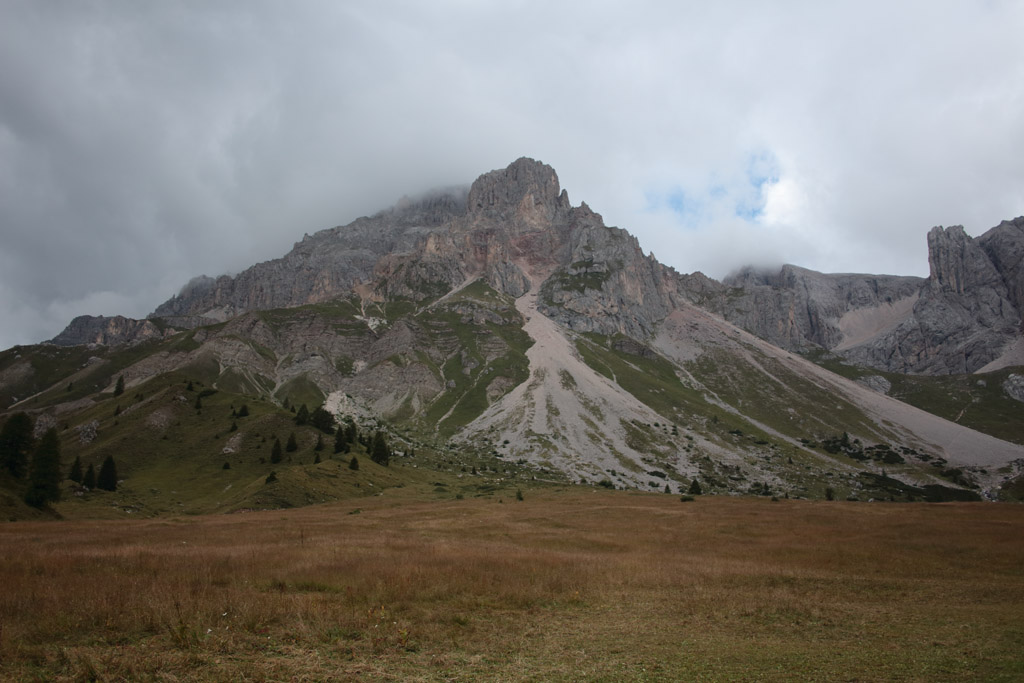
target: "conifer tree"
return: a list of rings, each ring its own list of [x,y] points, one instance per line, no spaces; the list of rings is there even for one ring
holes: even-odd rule
[[[322,436],[318,433],[316,443],[314,447],[314,451],[318,452],[323,450],[324,446]]]
[[[309,418],[309,423],[321,431],[327,434],[332,434],[334,431],[334,426],[335,420],[334,416],[322,407],[317,407],[312,413]]]
[[[33,424],[31,419],[25,412],[19,412],[9,417],[0,431],[0,466],[4,467],[14,478],[21,479],[27,474],[29,458],[33,445]]]
[[[60,483],[62,479],[60,464],[60,444],[56,428],[50,428],[40,440],[33,454],[29,470],[29,483],[25,498],[25,502],[32,506],[40,508],[49,502],[54,502],[60,499]]]
[[[388,466],[391,452],[386,440],[382,432],[379,430],[375,432],[370,448],[370,456],[373,461],[384,466]]]
[[[94,466],[89,463],[82,481],[82,485],[90,490],[96,488],[96,476]]]
[[[317,453],[314,458],[313,464],[320,464],[322,461],[319,453]]]
[[[336,454],[344,452],[348,452],[348,443],[345,428],[340,427],[336,432],[335,436],[333,452]]]
[[[694,495],[702,495],[702,489],[696,477],[692,482],[688,490],[688,493]]]
[[[288,452],[294,452],[298,450],[298,446],[294,431],[289,436],[286,445],[285,450]]]
[[[247,417],[250,413],[247,404],[242,404],[240,408],[238,409],[237,413],[237,417],[241,418],[242,417]]]
[[[83,474],[81,462],[79,456],[76,456],[69,473],[68,478],[70,480],[80,484],[83,482]]]
[[[352,470],[359,470],[359,465],[357,457],[353,455],[349,462],[349,468]]]
[[[96,485],[99,489],[110,491],[116,491],[118,479],[116,468],[113,458],[109,454],[102,464],[97,478]]]
[[[276,438],[272,447],[270,461],[273,465],[281,462],[282,458],[282,448],[279,439]]]
[[[114,391],[114,396],[119,396],[123,393],[125,388],[125,384],[123,375],[120,375],[117,380],[116,385]]]
[[[309,412],[306,404],[302,404],[298,410],[294,419],[296,425],[302,426],[308,423],[309,419]]]

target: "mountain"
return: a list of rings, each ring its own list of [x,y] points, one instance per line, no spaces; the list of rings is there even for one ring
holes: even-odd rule
[[[705,304],[735,324],[786,349],[801,350],[817,347],[834,352],[854,364],[893,372],[937,375],[987,371],[1024,363],[1022,313],[1024,309],[1024,217],[1002,223],[974,240],[959,226],[933,228],[927,235],[930,271],[929,278],[865,275],[827,275],[787,265],[777,272],[760,272],[747,268],[724,280],[722,288]]]
[[[835,361],[796,353],[814,347],[855,355],[894,339],[908,346],[902,357],[933,360],[982,336],[958,327],[914,356],[910,349],[928,316],[957,300],[966,321],[991,320],[990,338],[1011,334],[1003,322],[1017,310],[1019,263],[1001,244],[1014,240],[1016,222],[996,236],[971,239],[952,230],[936,232],[931,278],[819,274],[789,266],[776,275],[745,271],[721,284],[700,274],[681,275],[645,254],[627,231],[606,225],[585,203],[573,207],[553,168],[526,158],[478,178],[471,186],[402,201],[390,210],[303,238],[284,258],[258,264],[234,277],[198,278],[155,310],[148,321],[77,320],[49,346],[21,347],[0,354],[0,400],[7,410],[29,410],[38,420],[100,435],[72,443],[69,452],[91,461],[134,444],[124,470],[141,503],[171,459],[209,473],[230,452],[233,493],[200,510],[308,502],[309,463],[287,466],[291,494],[268,499],[260,445],[288,426],[288,406],[320,406],[367,429],[382,430],[404,448],[406,472],[467,470],[505,475],[682,492],[696,479],[705,491],[819,497],[962,499],[1007,496],[1024,461],[1024,438],[1012,417],[989,429],[999,439],[937,416],[953,410],[952,393],[901,384],[900,376],[885,372],[868,376]],[[998,389],[1018,376],[1008,369],[992,375],[993,387],[970,386],[987,416],[1015,415],[1020,403]],[[930,414],[874,390],[882,382],[919,398]],[[133,417],[110,410],[117,378],[123,378]],[[258,419],[222,424],[243,401],[259,401]],[[194,384],[225,413],[218,423],[185,388]],[[980,427],[988,422],[964,407],[955,418]],[[317,489],[324,496],[353,494],[351,472],[345,489]]]

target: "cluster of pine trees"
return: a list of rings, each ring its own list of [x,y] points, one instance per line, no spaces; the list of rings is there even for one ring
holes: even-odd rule
[[[60,440],[55,426],[49,429],[37,440],[33,437],[34,427],[32,419],[24,412],[12,414],[0,429],[0,468],[17,482],[22,482],[25,488],[24,501],[33,507],[44,508],[48,503],[60,501],[63,477],[61,467]],[[117,473],[113,458],[109,455],[102,465],[97,476],[92,465],[83,473],[80,459],[76,457],[68,476],[73,481],[91,489],[96,488],[114,491],[117,485]]]

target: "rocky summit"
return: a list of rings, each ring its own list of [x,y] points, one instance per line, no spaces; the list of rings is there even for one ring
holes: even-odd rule
[[[144,320],[78,318],[50,344],[0,353],[0,410],[29,410],[42,424],[97,422],[80,452],[92,458],[115,448],[122,422],[99,410],[122,385],[143,432],[118,438],[155,439],[153,448],[173,458],[174,433],[202,405],[182,388],[198,386],[231,398],[232,414],[243,400],[260,402],[269,417],[302,404],[390,435],[410,461],[442,469],[470,454],[483,470],[609,487],[708,492],[823,497],[944,500],[1012,497],[1024,458],[1019,418],[1021,325],[1024,218],[1002,224],[974,240],[957,227],[928,232],[930,277],[818,273],[791,265],[769,272],[746,268],[720,282],[698,273],[681,275],[644,252],[628,231],[609,226],[584,203],[573,206],[551,166],[526,158],[480,176],[472,185],[405,199],[376,215],[303,237],[288,254],[230,277],[197,277]],[[247,423],[214,433],[190,458],[237,456],[242,493],[212,510],[268,503],[260,448],[269,430]],[[142,455],[125,466],[140,479],[161,465]]]

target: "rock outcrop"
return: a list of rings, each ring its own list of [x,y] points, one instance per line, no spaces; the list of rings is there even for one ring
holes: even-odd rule
[[[817,346],[831,349],[844,345],[865,334],[864,325],[858,325],[843,317],[854,311],[890,311],[915,296],[923,282],[922,278],[898,276],[847,274],[825,274],[791,265],[786,265],[776,272],[746,268],[726,278],[723,283],[727,289],[708,305],[731,322],[781,347],[796,350]],[[879,315],[874,325],[884,324]]]
[[[1011,300],[1010,289],[1020,287],[1019,259],[1014,263],[998,248],[999,236],[989,236],[988,243],[991,251],[1003,257],[996,263],[982,246],[981,238],[975,240],[966,234],[960,225],[947,228],[936,227],[928,233],[930,276],[920,289],[918,299],[906,319],[886,333],[858,346],[844,350],[843,355],[853,362],[892,371],[927,374],[973,373],[998,358],[1020,337],[1021,313]],[[1017,236],[1012,229],[1007,231],[1011,239]]]
[[[120,316],[107,317],[106,316],[77,316],[62,332],[49,342],[59,346],[71,346],[89,344],[113,346],[138,343],[143,341],[162,338],[165,333],[151,320],[137,320]]]
[[[932,229],[928,234],[930,274],[928,278],[843,274],[824,274],[787,265],[777,272],[765,272],[747,268],[725,279],[723,289],[703,292],[702,304],[739,326],[776,345],[793,350],[821,348],[837,352],[852,363],[888,371],[925,374],[972,373],[997,360],[1021,338],[1021,304],[1024,299],[1024,217],[1003,223],[974,240],[959,226]]]

